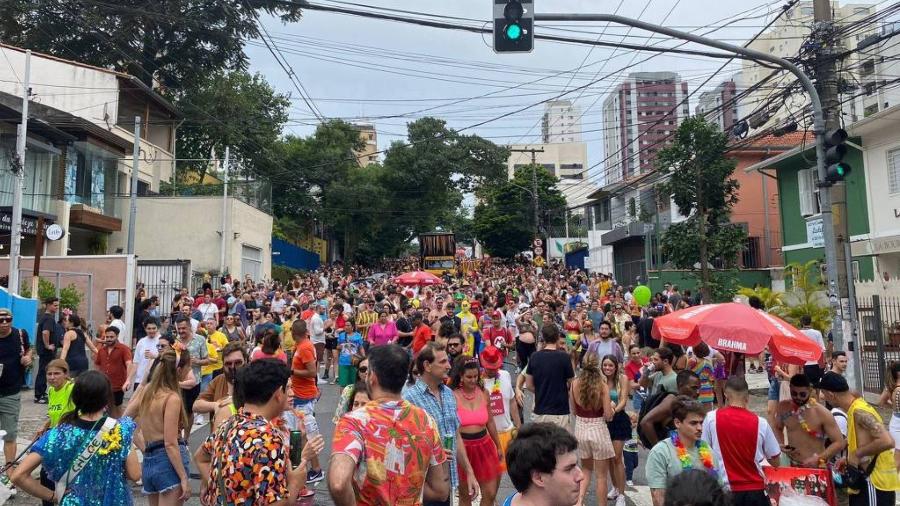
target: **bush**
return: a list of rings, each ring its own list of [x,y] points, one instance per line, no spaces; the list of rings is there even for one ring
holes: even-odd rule
[[[76,312],[84,298],[84,294],[78,290],[74,283],[61,288],[59,293],[60,303],[60,307],[69,309]],[[56,287],[52,282],[43,278],[39,278],[38,299],[42,301],[48,298],[56,296]],[[32,297],[31,290],[31,279],[23,280],[20,295],[28,298]]]

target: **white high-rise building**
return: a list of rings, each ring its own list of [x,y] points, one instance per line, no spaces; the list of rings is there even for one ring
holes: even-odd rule
[[[545,144],[581,142],[581,110],[569,100],[558,100],[545,103],[545,109],[542,120],[542,142]]]
[[[843,108],[845,122],[852,123],[888,108],[900,104],[900,89],[890,83],[897,79],[900,71],[900,49],[893,34],[900,33],[900,21],[885,25],[882,31],[861,41],[858,46],[859,51],[853,55],[858,75],[858,87],[851,92],[853,96],[844,99]]]
[[[750,122],[751,130],[782,125],[790,118],[791,114],[797,115],[809,102],[804,93],[793,93],[784,101],[778,94],[784,90],[785,85],[793,83],[796,78],[783,72],[743,98],[742,109],[746,115],[752,115]],[[781,57],[792,58],[797,57],[801,48],[809,39],[814,18],[813,1],[805,0],[798,3],[779,18],[771,29],[749,44],[748,48]],[[856,22],[876,12],[876,5],[869,3],[845,3],[841,5],[836,1],[832,1],[833,17],[839,29],[843,26]],[[743,60],[743,82],[745,89],[753,86],[769,76],[774,71],[749,60]],[[874,23],[851,31],[849,36],[839,42],[844,49],[854,49],[858,42],[870,35],[880,31],[881,27]],[[854,76],[847,76],[851,82],[859,75],[858,70],[852,70]]]

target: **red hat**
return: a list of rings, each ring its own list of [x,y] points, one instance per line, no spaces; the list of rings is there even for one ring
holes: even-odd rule
[[[501,351],[496,346],[489,345],[480,353],[479,357],[483,368],[488,369],[496,370],[501,368],[503,364],[503,356]]]

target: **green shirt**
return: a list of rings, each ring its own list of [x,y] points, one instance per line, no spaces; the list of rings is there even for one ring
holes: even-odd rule
[[[666,375],[661,371],[657,371],[650,376],[652,383],[650,395],[660,392],[660,387],[666,391],[675,394],[678,392],[677,383],[677,374],[674,370],[670,372],[670,374]]]
[[[71,395],[74,384],[72,380],[69,380],[58,390],[51,386],[48,386],[48,414],[50,421],[50,427],[56,427],[64,414],[76,410],[71,400]]]
[[[669,481],[674,477],[683,471],[682,465],[678,457],[670,438],[666,438],[655,445],[650,452],[646,463],[645,474],[648,485],[651,489],[666,489]],[[696,447],[688,448],[688,453],[690,456],[693,464],[693,468],[701,470],[705,469],[699,457],[699,453]],[[714,465],[718,466],[714,455]]]

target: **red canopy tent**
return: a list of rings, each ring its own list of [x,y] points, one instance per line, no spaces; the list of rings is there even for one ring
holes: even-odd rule
[[[393,281],[401,285],[414,286],[429,286],[443,284],[443,281],[437,276],[425,271],[412,271],[400,275],[394,278]]]
[[[751,355],[759,354],[767,347],[777,361],[803,365],[807,362],[818,360],[824,351],[818,344],[793,326],[776,316],[740,303],[725,303],[695,306],[654,319],[652,334],[655,338],[678,344],[690,346],[698,344],[701,340],[716,350],[736,352]]]

